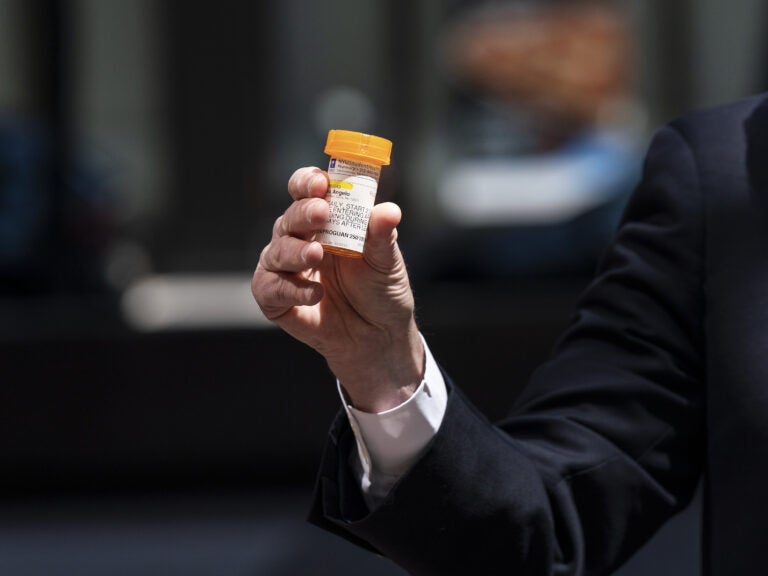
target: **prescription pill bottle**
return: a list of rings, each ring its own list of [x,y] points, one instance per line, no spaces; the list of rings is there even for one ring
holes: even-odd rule
[[[392,142],[383,138],[358,132],[342,130],[330,130],[328,136],[324,152],[331,156],[328,169],[329,179],[329,190],[327,198],[330,206],[330,214],[327,226],[319,234],[317,239],[323,246],[325,252],[348,257],[362,257],[369,218],[373,208],[382,166],[390,163]]]

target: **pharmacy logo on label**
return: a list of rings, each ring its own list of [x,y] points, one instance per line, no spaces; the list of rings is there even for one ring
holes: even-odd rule
[[[332,159],[330,160],[329,169],[334,169],[336,165],[336,159]]]

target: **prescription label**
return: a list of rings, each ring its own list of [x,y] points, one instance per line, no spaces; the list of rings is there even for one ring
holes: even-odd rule
[[[327,198],[330,206],[330,215],[327,227],[320,232],[317,239],[321,244],[362,253],[364,245],[370,213],[374,205],[381,168],[375,165],[343,159],[332,158],[329,165],[329,190]]]

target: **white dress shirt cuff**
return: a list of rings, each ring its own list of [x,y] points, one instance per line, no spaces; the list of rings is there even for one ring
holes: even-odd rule
[[[372,507],[383,499],[397,480],[410,468],[439,429],[446,409],[447,395],[444,379],[423,337],[425,352],[425,373],[419,387],[410,398],[398,406],[377,414],[364,412],[349,405],[343,390],[337,381],[337,385],[357,443],[359,460],[354,463],[368,505]]]

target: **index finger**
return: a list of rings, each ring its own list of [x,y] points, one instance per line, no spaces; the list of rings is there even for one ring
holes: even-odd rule
[[[328,189],[328,178],[327,173],[316,167],[305,167],[297,170],[292,174],[288,182],[288,191],[294,200],[299,200],[304,198],[317,197],[322,198],[326,196]]]

